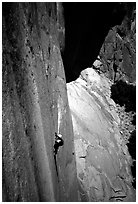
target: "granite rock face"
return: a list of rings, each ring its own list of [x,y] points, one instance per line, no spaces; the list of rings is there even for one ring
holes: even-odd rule
[[[119,68],[115,69],[112,63],[114,56],[113,51],[116,45],[116,41],[120,42],[123,50],[128,50],[128,41],[133,45],[133,40],[128,39],[116,34],[116,31],[111,33],[111,42],[115,36],[115,41],[110,44],[106,43],[106,51],[111,50],[111,54],[105,53],[103,48],[101,49],[102,57],[95,62],[93,68],[97,69],[98,72],[91,68],[82,71],[80,77],[76,80],[66,85],[64,69],[61,56],[61,52],[64,48],[64,38],[65,30],[64,26],[63,9],[61,3],[3,3],[3,16],[2,20],[3,32],[3,57],[2,80],[2,183],[3,201],[17,202],[54,201],[70,202],[75,201],[135,201],[135,191],[132,186],[133,179],[131,172],[132,159],[129,153],[125,141],[120,132],[120,119],[117,112],[117,107],[114,101],[110,98],[111,94],[111,86],[118,78],[118,72],[122,78],[123,71],[119,71],[125,69],[126,57],[129,51],[123,51],[123,66],[117,56],[116,58]],[[61,136],[62,141],[62,145],[57,148],[58,141],[56,136]],[[130,29],[135,32],[135,20]],[[135,44],[132,47],[135,52]],[[134,60],[130,59],[131,65]],[[103,67],[107,75],[105,76]],[[130,71],[128,67],[128,76]],[[106,66],[109,62],[110,66]]]
[[[75,149],[77,166],[77,175],[80,187],[81,187],[80,194],[81,201],[88,201],[95,202],[99,201],[103,202],[130,201],[135,201],[135,191],[132,186],[133,178],[131,172],[132,159],[128,151],[125,141],[120,133],[119,126],[121,121],[117,113],[117,108],[115,102],[110,98],[111,92],[110,88],[113,83],[103,74],[99,74],[93,68],[88,68],[81,72],[80,76],[77,80],[67,84],[69,104],[71,112],[73,124]]]
[[[128,2],[128,3],[125,4],[127,8],[126,7],[127,12],[121,24],[122,25],[117,25],[110,29],[100,50],[98,59],[94,62],[94,66],[93,67],[105,73],[107,77],[111,79],[114,82],[118,82],[116,81],[122,80],[128,83],[132,83],[135,84],[136,82],[136,6],[134,2],[132,4]]]
[[[133,172],[134,180],[133,184],[135,188],[136,186],[135,180],[136,174],[136,142],[136,2],[129,2],[125,3],[121,3],[126,11],[124,18],[121,23],[111,28],[108,33],[100,50],[99,55],[93,65],[93,68],[99,72],[97,73],[104,73],[107,77],[112,82],[111,91],[111,97],[116,103],[118,108],[117,112],[122,122],[120,122],[120,131],[122,135],[125,139],[131,155],[133,159],[132,174]]]
[[[3,3],[3,66],[2,73],[3,77],[2,82],[2,134],[2,145],[3,157],[2,161],[3,195],[3,201],[31,201],[78,201],[78,189],[75,158],[74,154],[73,131],[72,122],[68,103],[65,76],[60,51],[64,46],[64,20],[62,17],[62,8],[60,3]],[[60,146],[54,158],[55,134],[61,134],[64,142],[64,146]]]

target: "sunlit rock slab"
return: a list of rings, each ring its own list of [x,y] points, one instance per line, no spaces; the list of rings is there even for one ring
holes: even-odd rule
[[[75,152],[76,156],[77,166],[77,175],[79,183],[82,188],[84,192],[80,194],[81,199],[87,201],[135,201],[135,192],[132,186],[132,181],[131,168],[132,160],[127,147],[124,142],[119,131],[119,126],[120,120],[116,112],[116,105],[110,97],[111,92],[110,90],[111,84],[110,80],[103,75],[99,75],[94,69],[88,68],[81,72],[80,77],[75,81],[67,84],[68,99],[72,117],[74,133]]]

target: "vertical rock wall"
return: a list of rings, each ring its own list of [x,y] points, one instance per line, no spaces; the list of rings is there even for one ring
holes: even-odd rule
[[[2,121],[3,119],[2,129],[3,135],[2,140],[3,160],[2,158],[3,197],[3,201],[78,201],[78,188],[76,176],[76,168],[74,152],[73,133],[71,118],[68,103],[64,70],[60,53],[60,47],[64,48],[64,23],[61,12],[62,8],[60,3],[3,3],[3,42],[2,97]],[[53,147],[55,143],[55,133],[62,135],[64,145],[59,148],[56,157],[56,163],[54,158]]]

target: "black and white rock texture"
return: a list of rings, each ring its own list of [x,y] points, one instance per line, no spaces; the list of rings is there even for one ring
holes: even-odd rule
[[[136,12],[135,3],[133,4],[126,3],[127,11],[127,12],[121,24],[122,25],[117,25],[111,28],[108,33],[106,37],[99,53],[99,56],[93,65],[95,69],[101,70],[105,73],[107,77],[111,79],[114,83],[120,80],[122,80],[126,82],[126,83],[130,83],[135,85],[136,81]],[[133,8],[128,8],[131,7]]]
[[[115,102],[110,98],[111,94],[110,88],[112,84],[111,80],[110,80],[102,74],[98,74],[93,68],[88,68],[81,72],[80,77],[75,81],[67,84],[69,104],[71,112],[73,124],[75,149],[77,166],[77,175],[79,183],[83,190],[80,193],[81,201],[96,201],[106,202],[114,201],[112,202],[121,201],[135,201],[135,191],[132,186],[133,178],[131,172],[132,159],[128,151],[125,141],[120,133],[119,129],[120,119],[117,113],[117,108]]]
[[[60,52],[60,47],[64,46],[64,41],[61,35],[64,35],[64,20],[62,17],[61,3],[9,3],[3,2],[3,41],[2,97],[2,150],[3,154],[2,163],[2,177],[3,201],[15,202],[27,201],[25,202],[42,201],[78,201],[78,187],[74,151],[73,134],[73,130],[70,112],[68,104],[65,75]],[[55,134],[61,134],[64,142],[63,146],[59,147],[59,151],[54,155]]]
[[[120,119],[117,106],[111,98],[111,86],[124,74],[129,77],[124,79],[135,84],[134,73],[134,69],[129,69],[129,63],[135,65],[135,51],[135,22],[133,19],[130,29],[132,35],[124,35],[125,31],[117,33],[117,27],[109,32],[107,43],[104,44],[99,55],[99,59],[94,63],[93,68],[89,68],[83,71],[78,79],[66,85],[65,73],[61,56],[61,52],[64,48],[64,37],[65,31],[64,24],[63,9],[61,3],[20,3],[3,2],[2,25],[3,30],[2,41],[3,45],[2,92],[2,190],[3,201],[15,202],[56,201],[68,202],[77,201],[135,201],[135,191],[132,185],[133,178],[131,172],[132,159],[128,151],[125,140],[120,131]],[[121,60],[120,62],[118,45],[122,50]],[[59,137],[63,141],[61,146],[57,147]],[[70,68],[69,73],[74,72]]]

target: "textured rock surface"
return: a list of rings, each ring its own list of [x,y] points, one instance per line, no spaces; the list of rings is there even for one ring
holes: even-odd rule
[[[71,117],[68,104],[66,86],[65,76],[59,47],[64,47],[64,39],[60,36],[64,35],[64,23],[61,12],[60,3],[3,3],[3,64],[2,99],[3,123],[2,129],[3,135],[2,139],[3,147],[3,157],[2,161],[3,167],[3,201],[78,201],[78,190],[75,159],[74,154],[73,131]],[[53,152],[53,148],[55,141],[55,133],[61,133],[65,144],[59,150],[57,154],[57,165],[58,175],[57,175]]]
[[[106,37],[99,54],[99,59],[94,63],[94,67],[100,70],[106,74],[113,82],[116,82],[121,79],[127,82],[135,84],[136,80],[136,7],[135,3],[126,3],[127,8],[127,12],[121,25],[117,25],[111,29]],[[128,8],[131,7],[133,8]]]
[[[112,83],[109,79],[104,76],[104,74],[100,75],[91,68],[89,68],[83,71],[82,70],[80,77],[75,81],[68,84],[67,85],[69,104],[71,111],[72,118],[74,131],[74,138],[75,148],[77,167],[77,174],[79,183],[83,190],[80,191],[81,201],[135,201],[135,191],[132,186],[133,179],[131,173],[132,159],[128,151],[128,149],[123,138],[120,133],[119,128],[120,120],[117,113],[116,106],[114,102],[110,97],[110,88]]]
[[[124,77],[124,80],[135,83],[135,17],[131,18],[131,25],[128,30],[123,30],[129,19],[124,20],[121,26],[113,28],[107,37],[99,55],[101,57],[95,62],[94,66],[101,74],[97,74],[92,68],[84,70],[81,74],[80,78],[68,85],[68,99],[64,69],[62,62],[60,50],[64,50],[64,33],[65,33],[62,7],[60,3],[3,3],[3,49],[2,90],[2,130],[3,134],[2,139],[2,151],[3,155],[2,162],[2,179],[3,201],[85,201],[135,201],[135,192],[132,186],[132,179],[131,171],[132,159],[129,153],[124,139],[121,135],[119,130],[120,120],[117,114],[116,105],[110,97],[111,93],[110,86],[119,79]],[[65,145],[60,147],[55,160],[53,148],[55,143],[55,134],[61,133]],[[104,76],[103,72],[110,78],[108,79]],[[79,32],[75,34],[79,40],[78,36]],[[90,59],[92,54],[89,51]],[[71,73],[74,70],[69,69]],[[84,43],[86,47],[88,43]]]
[[[97,70],[100,73],[104,73],[112,82],[111,93],[111,97],[116,103],[118,107],[118,111],[117,111],[122,122],[120,124],[120,131],[126,142],[134,162],[133,161],[132,171],[134,179],[133,186],[136,187],[135,179],[136,175],[136,167],[135,163],[136,157],[136,130],[135,132],[136,126],[136,120],[135,116],[136,112],[136,3],[135,2],[127,3],[121,3],[126,11],[124,18],[121,24],[115,26],[111,29],[109,31],[102,46],[97,59],[93,64],[93,68]]]

